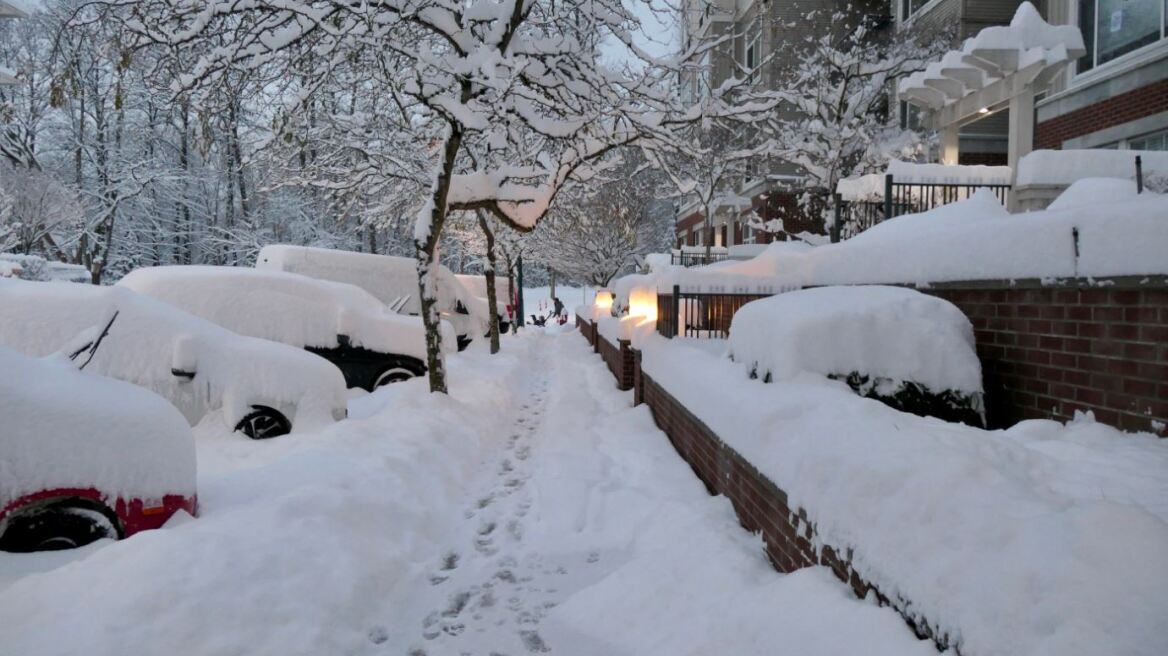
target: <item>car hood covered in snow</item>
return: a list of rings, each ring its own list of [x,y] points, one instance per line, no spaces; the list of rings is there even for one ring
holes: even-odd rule
[[[343,415],[346,402],[344,378],[339,370],[324,359],[301,350],[255,338],[244,337],[171,306],[122,288],[56,283],[0,280],[0,303],[6,310],[0,317],[0,343],[29,355],[39,356],[79,347],[95,338],[117,311],[118,315],[86,370],[141,385],[168,398],[195,424],[208,412],[220,408],[230,428],[255,404],[268,405],[286,411],[294,406],[295,416],[289,416],[297,430],[317,429]],[[175,375],[175,371],[196,373],[192,380]]]

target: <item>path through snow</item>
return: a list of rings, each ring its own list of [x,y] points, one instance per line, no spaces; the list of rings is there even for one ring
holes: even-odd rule
[[[257,443],[231,435],[199,435],[201,515],[120,542],[101,542],[61,560],[0,553],[0,653],[52,655],[105,654],[444,656],[771,654],[781,644],[791,653],[903,655],[935,653],[930,643],[918,641],[894,612],[857,599],[823,567],[780,576],[766,562],[760,539],[741,530],[726,499],[711,497],[654,424],[646,407],[631,408],[631,393],[616,391],[610,373],[574,331],[552,336],[533,331],[504,341],[504,353],[493,357],[474,348],[450,359],[452,397],[427,394],[422,380],[404,383],[352,401],[349,419],[324,431]]]

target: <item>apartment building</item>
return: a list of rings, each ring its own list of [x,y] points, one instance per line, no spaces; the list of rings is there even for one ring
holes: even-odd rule
[[[806,35],[821,33],[833,25],[832,14],[836,12],[862,13],[882,18],[891,27],[891,4],[886,0],[683,0],[682,45],[687,47],[696,40],[711,37],[726,37],[725,45],[707,53],[701,67],[680,79],[683,92],[693,101],[731,76],[750,76],[751,82],[761,88],[775,88],[793,64],[783,47],[800,42]],[[681,207],[676,218],[677,245],[697,245],[732,246],[747,243],[769,243],[776,235],[751,230],[748,225],[750,215],[756,215],[765,220],[782,217],[786,233],[822,231],[821,220],[809,218],[797,199],[802,192],[800,169],[786,162],[773,160],[753,162],[737,189],[738,196],[749,201],[735,207],[722,207],[715,210],[712,226],[708,226],[701,207],[695,202]]]
[[[0,19],[8,19],[23,18],[27,16],[23,11],[7,3],[0,0]],[[0,62],[0,85],[7,85],[16,84],[17,82],[14,72],[6,68]]]
[[[1034,148],[1066,149],[1111,148],[1138,150],[1168,150],[1168,11],[1164,0],[1047,0],[1047,20],[1053,24],[1079,26],[1087,52],[1071,65],[1036,103]]]

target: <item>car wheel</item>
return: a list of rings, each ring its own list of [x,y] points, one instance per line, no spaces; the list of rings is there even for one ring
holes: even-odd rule
[[[417,375],[414,371],[402,366],[394,366],[388,368],[378,375],[374,385],[374,389],[386,385],[411,379]]]
[[[95,503],[86,503],[78,501],[64,501],[22,512],[9,519],[6,528],[0,538],[0,551],[15,552],[29,552],[71,549],[84,546],[103,538],[116,539],[120,537],[116,522],[107,509],[101,508]]]
[[[242,432],[248,437],[255,440],[267,439],[287,434],[291,431],[291,422],[280,412],[267,406],[253,405],[253,411],[242,418],[236,426],[235,430]]]

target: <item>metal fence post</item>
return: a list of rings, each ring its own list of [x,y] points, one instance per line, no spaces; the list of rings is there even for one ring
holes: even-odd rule
[[[679,311],[680,305],[679,299],[680,297],[680,285],[674,285],[673,288],[672,304],[673,328],[673,334],[669,336],[671,339],[681,332],[681,319]]]
[[[837,243],[840,241],[842,212],[841,211],[842,196],[838,193],[832,194],[833,206],[834,220],[831,232],[831,243]]]
[[[1137,193],[1142,193],[1144,186],[1142,167],[1142,157],[1138,155],[1135,158]]]
[[[892,218],[893,204],[893,200],[892,196],[893,190],[893,174],[886,174],[885,179],[884,202],[884,219],[886,220]]]

